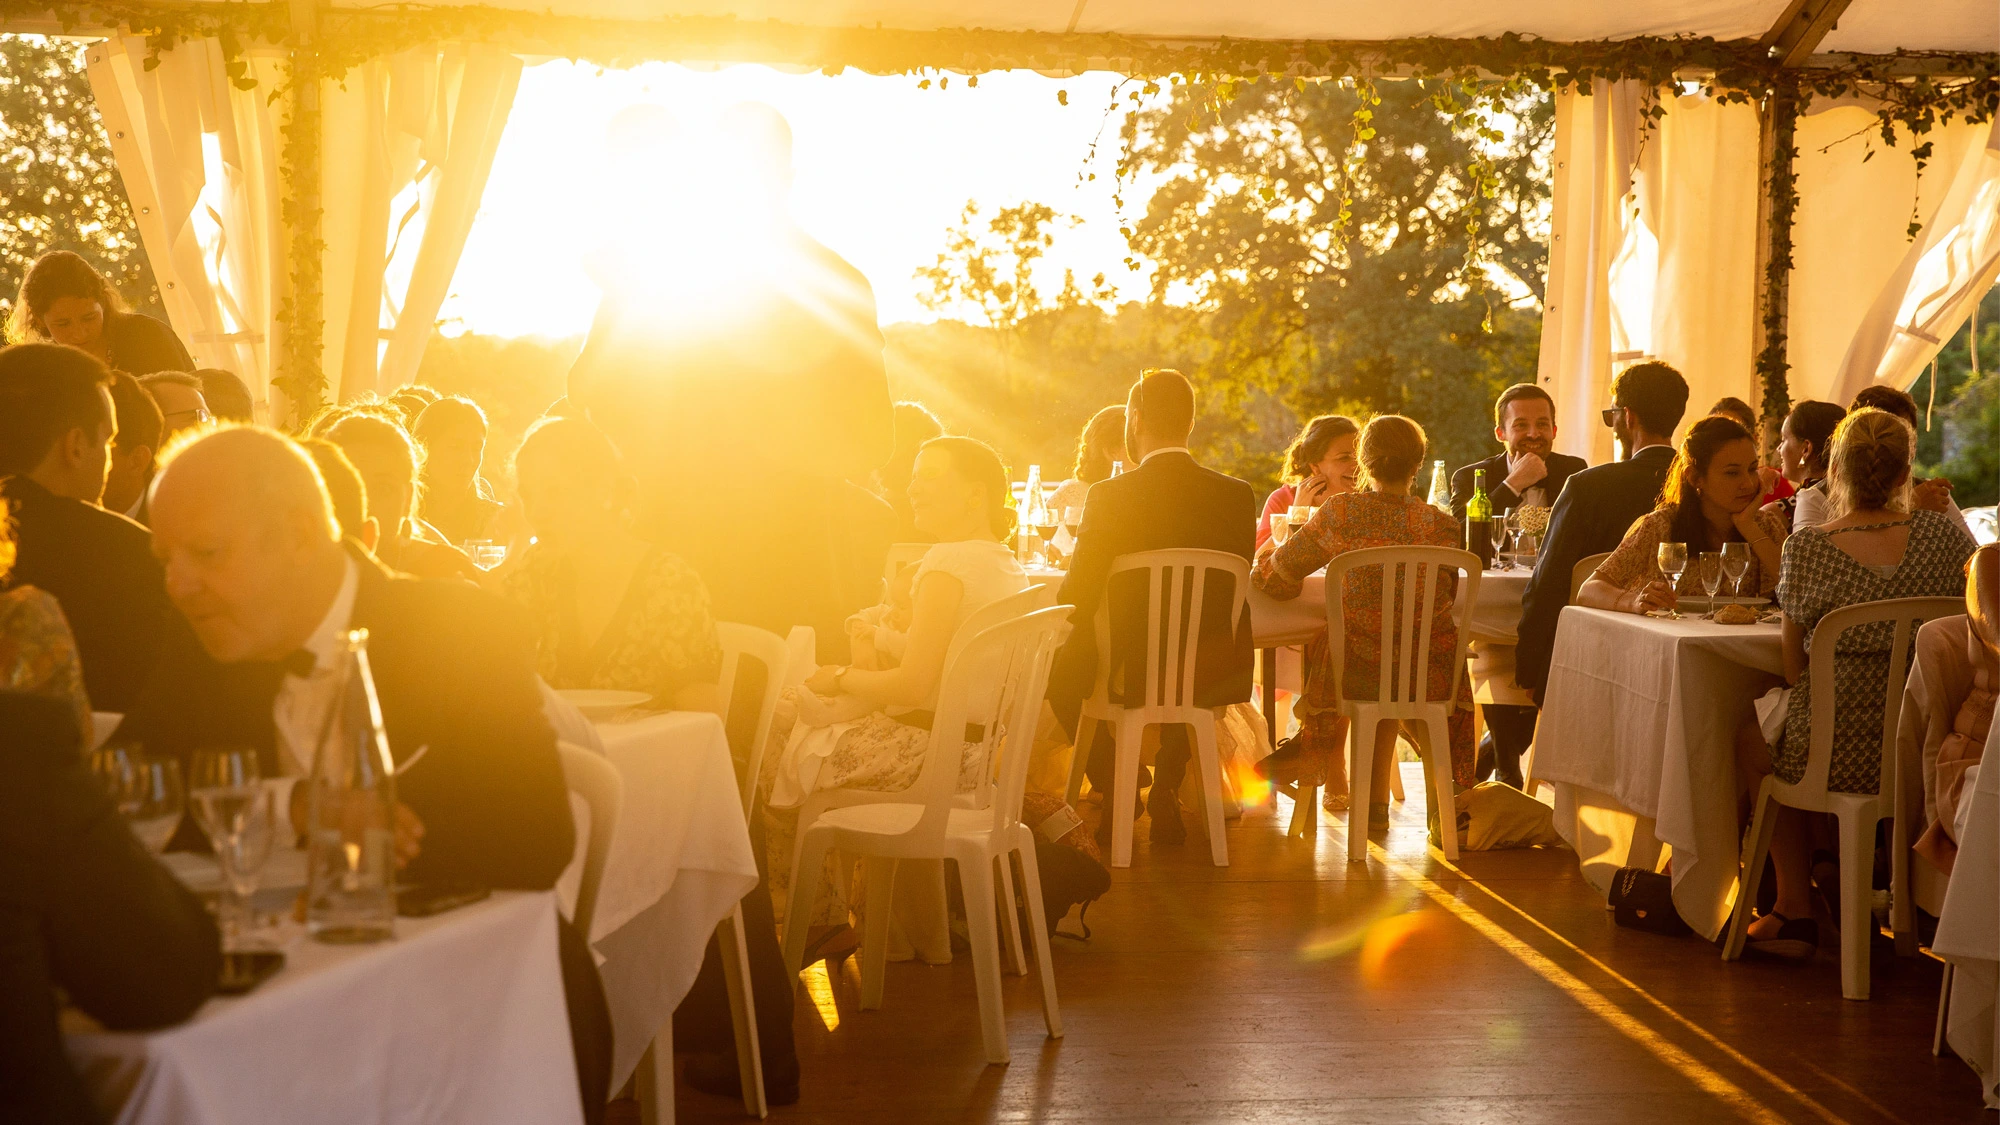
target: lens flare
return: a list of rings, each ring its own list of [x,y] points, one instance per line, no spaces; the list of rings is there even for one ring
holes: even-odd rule
[[[1371,965],[1378,967],[1407,936],[1411,924],[1399,920],[1418,916],[1409,912],[1417,897],[1415,888],[1401,887],[1387,896],[1369,904],[1367,908],[1335,925],[1316,930],[1299,949],[1301,959],[1309,961],[1328,960],[1358,950],[1363,952],[1364,969]]]
[[[1272,788],[1271,782],[1257,773],[1253,765],[1240,759],[1235,759],[1230,762],[1228,770],[1230,782],[1241,804],[1247,806],[1261,805],[1270,799]]]
[[[839,1013],[833,994],[826,963],[823,959],[808,967],[802,974],[808,995],[826,1031],[836,1030],[840,1023]]]

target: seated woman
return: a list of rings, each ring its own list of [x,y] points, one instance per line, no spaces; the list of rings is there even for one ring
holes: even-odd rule
[[[1832,434],[1847,412],[1833,403],[1808,400],[1795,404],[1781,426],[1781,438],[1778,448],[1780,467],[1785,479],[1794,486],[1791,492],[1767,503],[1765,507],[1785,518],[1788,527],[1795,531],[1802,526],[1816,526],[1824,516],[1815,516],[1811,523],[1801,522],[1797,516],[1802,507],[1824,509],[1827,460]]]
[[[1689,565],[1684,577],[1694,574],[1700,553],[1720,551],[1725,543],[1748,542],[1753,557],[1741,587],[1768,598],[1775,587],[1786,528],[1781,517],[1756,507],[1765,490],[1757,472],[1757,450],[1748,432],[1735,419],[1713,414],[1691,426],[1663,484],[1662,502],[1655,511],[1635,522],[1619,545],[1579,590],[1577,605],[1639,614],[1676,607],[1678,592],[1658,568],[1658,547],[1667,542],[1685,543]]]
[[[838,787],[894,792],[915,783],[929,742],[928,713],[935,708],[947,648],[965,620],[987,604],[1029,588],[1027,578],[1004,541],[1012,528],[1007,473],[997,453],[981,442],[965,437],[942,437],[926,443],[918,455],[908,492],[918,528],[938,540],[916,567],[901,659],[875,652],[874,668],[821,666],[805,683],[805,692],[789,692],[775,722],[764,772],[772,884],[787,887],[797,809],[812,792]],[[844,887],[835,886],[835,900],[814,919],[845,923]],[[927,960],[947,960],[950,951],[929,947],[914,933]],[[976,778],[961,776],[961,786],[969,788]]]
[[[516,478],[536,539],[500,579],[500,590],[532,611],[538,634],[539,672],[551,687],[644,692],[659,706],[678,710],[716,710],[722,654],[704,583],[677,555],[641,539],[631,530],[632,479],[625,474],[617,451],[602,433],[581,418],[540,421],[529,430],[515,456]]]
[[[402,426],[382,414],[359,410],[346,413],[324,429],[315,424],[313,432],[338,445],[361,475],[365,485],[367,509],[380,524],[380,538],[374,553],[389,568],[423,578],[459,578],[478,582],[482,573],[465,554],[428,531],[414,513],[422,458],[419,449]]]
[[[1128,459],[1124,443],[1125,406],[1118,404],[1102,408],[1091,417],[1080,434],[1071,478],[1061,483],[1049,498],[1048,506],[1060,516],[1066,508],[1083,508],[1091,485],[1111,477],[1114,464]],[[1057,531],[1053,542],[1066,556],[1075,549],[1075,538],[1066,526]]]
[[[35,586],[21,585],[0,594],[0,689],[50,697],[61,701],[74,715],[78,730],[88,739],[93,729],[90,705],[86,697],[80,662],[69,625],[56,598]],[[0,584],[4,584],[14,563],[16,548],[11,526],[0,503]]]
[[[1916,851],[1944,873],[1951,873],[1957,852],[1957,818],[1974,770],[1979,767],[2000,692],[2000,545],[1981,546],[1967,563],[1966,614],[1929,621],[1918,631],[1899,724],[1899,745],[1920,754],[1923,765],[1926,826],[1913,845]]]
[[[1412,419],[1386,414],[1372,419],[1359,435],[1359,460],[1364,475],[1362,491],[1333,495],[1321,505],[1309,523],[1282,546],[1262,548],[1252,569],[1252,584],[1276,600],[1298,597],[1303,579],[1346,551],[1389,546],[1459,546],[1458,522],[1411,493],[1414,479],[1424,460],[1426,440],[1422,430]],[[1324,631],[1307,647],[1305,693],[1296,709],[1301,730],[1271,757],[1268,772],[1279,780],[1313,783],[1345,777],[1342,751],[1347,727],[1333,695],[1333,660],[1344,660],[1341,677],[1348,699],[1374,699],[1378,694],[1386,594],[1380,567],[1350,571],[1344,586],[1345,653],[1332,653]],[[1432,624],[1428,691],[1440,696],[1449,691],[1453,663],[1462,659],[1462,647],[1450,614],[1456,574],[1444,581]],[[1460,677],[1459,697],[1446,731],[1453,778],[1462,786],[1475,785],[1472,705],[1469,678]],[[1369,831],[1388,828],[1389,763],[1400,725],[1386,722],[1374,734],[1374,763],[1369,800]]]
[[[424,520],[440,531],[449,543],[495,538],[495,525],[503,507],[481,474],[488,433],[487,419],[480,407],[469,399],[454,396],[438,400],[423,409],[410,430],[424,449],[422,512]]]
[[[1785,721],[1769,739],[1753,719],[1738,737],[1739,776],[1746,792],[1755,795],[1766,772],[1792,783],[1804,776],[1811,732],[1811,683],[1805,676],[1814,631],[1826,614],[1848,605],[1894,598],[1963,595],[1965,564],[1975,549],[1969,537],[1945,516],[1909,508],[1910,469],[1915,433],[1903,420],[1871,408],[1850,413],[1835,432],[1829,460],[1829,494],[1834,518],[1819,527],[1801,529],[1786,542],[1777,598],[1784,611],[1783,652],[1789,691],[1777,689]],[[1827,786],[1836,792],[1874,793],[1878,791],[1884,699],[1892,625],[1886,622],[1847,631],[1836,648],[1836,716]],[[1775,908],[1750,923],[1747,949],[1801,961],[1817,948],[1817,927],[1813,915],[1808,813],[1780,808],[1770,851],[1777,879]],[[1781,709],[1760,700],[1760,710],[1770,715]]]
[[[1282,514],[1295,505],[1318,507],[1329,496],[1354,492],[1360,470],[1356,452],[1360,427],[1350,418],[1338,415],[1320,415],[1309,421],[1285,452],[1284,481],[1268,497],[1257,525],[1256,542],[1259,549],[1271,538],[1270,522],[1274,514]]]

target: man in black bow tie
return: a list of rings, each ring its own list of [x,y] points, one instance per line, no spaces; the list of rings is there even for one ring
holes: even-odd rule
[[[268,776],[292,780],[309,774],[322,719],[339,691],[339,640],[349,628],[367,628],[370,661],[391,753],[400,765],[398,855],[404,881],[420,884],[469,883],[499,889],[551,888],[573,856],[574,832],[554,733],[542,714],[529,632],[506,603],[470,585],[416,580],[389,572],[338,539],[328,497],[312,460],[299,446],[273,431],[243,427],[219,430],[182,449],[162,468],[153,495],[153,551],[165,567],[167,591],[184,624],[120,731],[155,752],[183,756],[204,745],[243,745],[257,748]],[[600,986],[582,940],[565,923],[562,934],[574,1039],[589,1121],[601,1117],[609,1080],[609,1028]]]

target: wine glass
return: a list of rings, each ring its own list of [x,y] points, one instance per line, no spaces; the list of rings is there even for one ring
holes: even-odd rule
[[[504,563],[507,553],[506,545],[490,539],[468,539],[462,544],[462,548],[474,564],[483,571],[493,569]]]
[[[1687,567],[1688,563],[1687,545],[1682,542],[1662,542],[1657,549],[1657,566],[1668,578],[1673,589],[1678,593],[1680,577]],[[1669,609],[1668,617],[1677,618],[1682,616],[1678,611]]]
[[[1510,518],[1490,519],[1488,525],[1493,547],[1493,569],[1497,571],[1506,571],[1512,569],[1512,561],[1508,546],[1509,537],[1516,534],[1510,524]]]
[[[1708,600],[1711,615],[1715,607],[1715,601],[1723,578],[1722,555],[1718,552],[1702,552],[1696,562],[1696,575]]]
[[[1060,527],[1060,522],[1056,512],[1045,506],[1038,506],[1030,512],[1030,523],[1042,542],[1042,564],[1053,569],[1055,565],[1053,554],[1053,540]]]
[[[1730,579],[1732,592],[1731,601],[1734,602],[1741,599],[1741,581],[1747,574],[1751,560],[1750,545],[1745,542],[1727,542],[1722,546],[1721,557],[1721,565],[1724,572]]]
[[[1288,512],[1274,512],[1270,514],[1269,523],[1272,543],[1278,547],[1282,547],[1288,540],[1291,528]]]
[[[270,788],[263,785],[256,752],[243,747],[222,747],[197,750],[192,761],[189,795],[197,821],[211,842],[226,888],[219,911],[226,949],[239,949],[255,917],[250,905],[276,833]]]
[[[1287,514],[1288,522],[1293,530],[1303,529],[1310,521],[1317,510],[1315,506],[1295,504],[1288,507]]]
[[[178,829],[186,804],[186,793],[178,760],[146,757],[136,744],[109,744],[92,753],[90,766],[137,837],[152,855],[162,854]]]

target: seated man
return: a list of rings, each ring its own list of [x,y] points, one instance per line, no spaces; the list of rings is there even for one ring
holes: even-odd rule
[[[109,372],[99,360],[77,349],[53,344],[20,344],[0,350],[0,479],[0,495],[11,509],[19,552],[8,585],[34,585],[57,599],[75,637],[89,699],[96,710],[127,711],[154,664],[170,614],[159,566],[150,553],[146,529],[126,517],[100,509],[116,426]]]
[[[1108,662],[1114,686],[1146,674],[1143,615],[1147,587],[1141,575],[1127,575],[1116,589],[1107,588],[1112,563],[1120,555],[1162,549],[1207,549],[1253,558],[1258,507],[1249,484],[1199,466],[1187,448],[1195,414],[1195,390],[1184,375],[1170,370],[1148,371],[1131,389],[1126,410],[1126,449],[1136,468],[1091,487],[1071,566],[1057,599],[1074,607],[1075,628],[1051,668],[1049,700],[1058,718],[1078,739],[1077,753],[1089,753],[1087,769],[1094,789],[1109,795],[1113,784],[1110,738],[1085,740],[1076,728],[1082,702],[1096,688],[1100,661]],[[1227,619],[1232,591],[1213,581],[1206,591],[1197,651],[1194,704],[1211,709],[1249,700],[1254,652],[1247,610],[1239,622]],[[1186,726],[1168,726],[1162,727],[1153,788],[1148,802],[1153,842],[1178,844],[1186,838],[1177,799],[1190,751]],[[1100,654],[1096,650],[1095,616],[1109,603],[1120,651]],[[1109,839],[1109,809],[1097,830],[1101,839]]]
[[[1680,373],[1664,363],[1650,361],[1629,367],[1615,378],[1612,389],[1613,406],[1604,411],[1605,421],[1612,429],[1625,459],[1573,473],[1557,498],[1523,602],[1515,656],[1515,682],[1540,704],[1552,657],[1558,616],[1570,600],[1571,571],[1582,558],[1615,549],[1633,522],[1653,510],[1675,453],[1672,436],[1685,410],[1689,388]]]
[[[1461,519],[1474,490],[1475,473],[1481,471],[1494,515],[1524,507],[1551,507],[1571,475],[1588,467],[1584,459],[1552,451],[1557,432],[1553,399],[1532,382],[1507,387],[1496,401],[1494,437],[1506,447],[1488,459],[1458,469],[1451,478],[1452,513]],[[1497,702],[1481,704],[1492,743],[1490,769],[1502,782],[1519,787],[1523,782],[1519,762],[1532,738],[1535,722],[1534,708],[1517,703]],[[1473,642],[1476,667],[1496,681],[1494,690],[1503,696],[1512,692],[1513,646]],[[1489,775],[1488,751],[1482,747],[1478,772],[1481,777]]]
[[[164,439],[170,440],[177,434],[212,421],[213,417],[203,395],[202,383],[195,375],[184,371],[164,371],[141,376],[139,381],[160,406],[164,425]]]
[[[69,1063],[59,1025],[59,990],[88,1015],[112,1030],[144,1030],[188,1019],[213,992],[221,965],[219,934],[204,905],[141,846],[89,770],[75,716],[60,699],[0,691],[0,998],[0,1121],[66,1125],[100,1121],[98,1109]]]
[[[109,389],[114,406],[115,436],[111,444],[109,469],[99,503],[105,510],[121,513],[144,526],[148,521],[149,489],[162,443],[163,422],[160,410],[149,392],[129,374],[118,372],[113,374]]]
[[[574,832],[555,737],[543,715],[528,630],[503,601],[466,584],[417,580],[393,574],[338,539],[328,497],[312,461],[296,444],[273,431],[243,427],[220,430],[183,447],[162,467],[154,492],[154,552],[164,561],[169,595],[185,620],[120,732],[156,753],[185,756],[203,745],[240,744],[258,750],[268,777],[298,777],[310,772],[321,722],[340,686],[337,640],[349,628],[366,628],[372,672],[391,752],[406,767],[395,782],[404,814],[396,843],[405,881],[418,884],[469,883],[499,889],[550,889],[573,856]],[[609,1027],[600,985],[580,936],[565,923],[561,932],[574,1042],[588,1120],[601,1118],[609,1079]],[[299,801],[282,802],[298,817]]]

